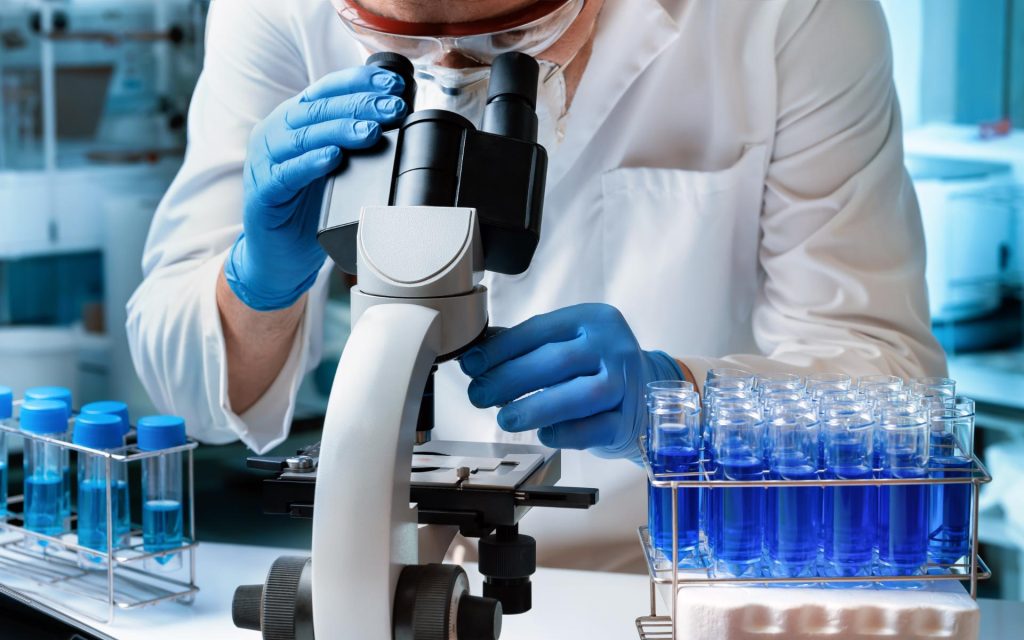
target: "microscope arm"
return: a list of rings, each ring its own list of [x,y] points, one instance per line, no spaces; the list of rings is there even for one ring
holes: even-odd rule
[[[429,372],[441,347],[440,315],[436,310],[413,304],[377,305],[366,310],[354,326],[338,367],[325,420],[315,501],[312,546],[312,591],[316,638],[391,638],[393,597],[402,567],[419,563],[416,510],[409,504],[411,456],[420,401]]]

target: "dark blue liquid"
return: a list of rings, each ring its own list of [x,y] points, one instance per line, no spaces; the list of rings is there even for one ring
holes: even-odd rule
[[[714,488],[710,493],[712,503],[709,517],[713,534],[712,548],[717,569],[738,577],[758,572],[762,553],[765,501],[765,489],[761,487],[748,488]],[[716,480],[750,481],[763,479],[763,462],[760,449],[753,455],[720,457],[715,475]]]
[[[668,557],[672,558],[672,488],[650,487],[651,499],[650,528],[654,546]],[[698,527],[699,501],[698,488],[678,488],[677,514],[678,548],[679,552],[692,552],[697,546],[699,531]],[[693,481],[697,479],[696,473],[699,469],[698,454],[693,447],[665,447],[655,452],[653,467],[655,473],[693,473],[694,475],[681,477],[680,480]]]
[[[8,496],[7,487],[7,482],[8,476],[7,465],[5,461],[0,461],[0,519],[4,518],[8,515],[7,508],[7,500]]]
[[[79,487],[78,498],[78,523],[77,532],[80,545],[101,551],[107,551],[107,528],[106,483],[95,480],[88,480]],[[114,529],[114,545],[116,549],[124,544],[124,537],[129,531],[129,522],[127,486],[125,482],[115,482],[111,488],[111,494]]]
[[[772,575],[779,577],[806,577],[815,575],[820,541],[822,506],[822,489],[818,487],[783,487],[767,489],[765,544]],[[813,465],[801,464],[804,460],[782,460],[769,471],[771,479],[800,480],[816,480],[818,476],[817,469]]]
[[[182,546],[183,540],[182,527],[183,527],[181,502],[171,500],[153,500],[144,502],[143,509],[143,536],[144,550],[148,552],[164,551]],[[165,555],[154,559],[161,564],[166,564],[174,558],[175,554]]]
[[[26,529],[38,533],[50,536],[58,536],[65,531],[65,519],[63,511],[64,497],[64,482],[62,477],[55,474],[28,476],[24,481],[25,522]]]
[[[953,564],[970,554],[971,510],[971,484],[949,484],[930,487],[929,531],[928,551],[931,561],[942,564]],[[940,478],[962,478],[970,476],[972,464],[970,459],[961,456],[933,457],[928,466],[950,469],[946,471],[934,471],[931,477]]]
[[[927,559],[928,535],[928,486],[901,485],[897,486],[884,486],[879,488],[878,535],[879,569],[880,575],[914,575],[920,572]],[[881,474],[881,478],[926,478],[926,472],[920,468],[885,468]]]
[[[867,576],[871,574],[874,544],[876,540],[875,523],[877,508],[876,486],[862,487],[827,487],[824,492],[823,503],[823,546],[827,574],[833,576]],[[858,479],[871,479],[874,473],[867,465],[826,467],[825,478]]]

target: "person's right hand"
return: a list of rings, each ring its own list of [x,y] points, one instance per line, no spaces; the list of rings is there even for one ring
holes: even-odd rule
[[[316,237],[325,176],[339,166],[345,149],[362,149],[374,145],[381,136],[381,124],[393,123],[405,115],[407,106],[399,96],[405,87],[401,76],[377,67],[354,67],[329,74],[298,95],[282,103],[254,129],[250,137],[244,171],[243,231],[229,253],[224,269],[227,282],[237,297],[253,310],[269,311],[291,307],[313,284],[326,256]]]

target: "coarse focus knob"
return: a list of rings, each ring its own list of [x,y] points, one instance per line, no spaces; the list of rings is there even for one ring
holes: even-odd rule
[[[500,637],[502,620],[502,609],[500,601],[490,598],[468,595],[462,595],[459,601],[457,620],[457,634],[458,640],[496,640]]]

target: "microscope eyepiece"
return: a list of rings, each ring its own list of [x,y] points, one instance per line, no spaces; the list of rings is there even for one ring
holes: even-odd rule
[[[407,113],[411,114],[414,107],[416,91],[415,74],[414,66],[410,60],[401,54],[390,52],[377,52],[367,58],[366,65],[379,67],[392,72],[402,77],[405,87],[401,96],[407,105]]]
[[[517,52],[510,52],[498,56],[492,63],[482,129],[487,132],[536,143],[537,131],[536,103],[539,73],[539,65],[531,56]]]

